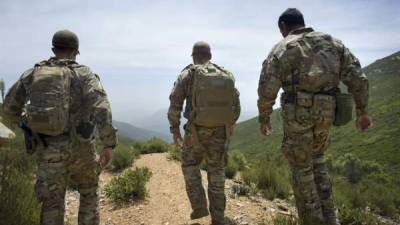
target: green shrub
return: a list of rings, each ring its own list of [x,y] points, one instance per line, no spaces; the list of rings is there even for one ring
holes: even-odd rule
[[[238,170],[241,171],[245,170],[248,166],[248,163],[246,157],[241,152],[237,150],[233,150],[233,151],[228,152],[228,156],[230,161],[231,161],[235,164],[236,164]]]
[[[295,225],[299,224],[297,223],[297,219],[296,218],[292,216],[288,216],[280,215],[279,214],[273,218],[273,225]]]
[[[225,174],[226,178],[233,179],[237,173],[239,168],[239,167],[233,160],[229,159],[227,165],[225,167]]]
[[[372,213],[365,210],[359,209],[349,208],[345,206],[339,206],[339,218],[342,225],[385,225],[385,223],[379,221]]]
[[[36,198],[34,191],[34,170],[35,170],[33,157],[29,156],[22,147],[17,145],[22,145],[22,140],[17,140],[12,145],[12,149],[6,148],[1,148],[0,152],[0,218],[1,224],[17,225],[24,224],[36,225],[39,224],[40,206]]]
[[[106,197],[110,198],[113,202],[118,203],[124,203],[136,200],[145,199],[148,195],[145,185],[149,181],[152,174],[150,170],[146,167],[142,168],[130,169],[125,170],[121,175],[113,178],[110,183],[105,186],[104,192]]]
[[[241,176],[243,180],[246,184],[250,185],[254,184],[257,188],[265,197],[269,199],[273,199],[277,197],[284,199],[288,197],[290,193],[290,189],[289,178],[287,168],[283,168],[275,167],[271,163],[267,162],[260,162],[249,169],[242,172]]]
[[[360,182],[363,177],[370,174],[375,173],[379,173],[383,171],[383,167],[379,164],[375,162],[367,161],[363,161],[351,153],[347,153],[336,161],[329,158],[328,163],[329,167],[331,167],[333,171],[340,174],[345,176],[349,182],[354,184]]]
[[[121,170],[131,166],[135,158],[136,150],[132,147],[124,146],[120,146],[120,145],[114,150],[113,154],[112,161],[113,168],[116,170]]]
[[[359,220],[355,217],[360,214],[367,206],[373,213],[394,218],[398,217],[400,214],[400,189],[395,182],[389,175],[381,173],[374,173],[365,177],[357,184],[350,183],[339,177],[335,178],[333,187],[334,189],[334,196],[338,205],[345,209],[344,214],[350,210],[356,212],[355,214],[354,220]],[[350,216],[343,215],[350,221]]]
[[[172,145],[160,139],[156,138],[152,138],[152,139],[148,141],[141,144],[137,144],[139,148],[138,148],[141,154],[160,153],[168,152]]]
[[[167,158],[171,160],[181,161],[181,149],[179,147],[175,146],[171,146],[168,151],[168,155]]]

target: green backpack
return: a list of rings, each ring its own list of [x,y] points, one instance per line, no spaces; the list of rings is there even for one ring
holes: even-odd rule
[[[192,90],[192,105],[191,120],[195,125],[208,127],[225,126],[233,125],[235,121],[235,107],[236,95],[235,82],[233,76],[228,72],[214,64],[209,63],[205,65],[196,65],[194,68],[194,78]]]
[[[31,84],[27,91],[28,93],[28,99],[25,110],[25,115],[26,125],[35,132],[51,136],[56,136],[66,132],[68,128],[69,120],[70,90],[72,74],[72,70],[66,66],[36,65],[33,72]]]

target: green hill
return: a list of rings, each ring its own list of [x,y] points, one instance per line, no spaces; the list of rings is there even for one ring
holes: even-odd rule
[[[350,123],[343,127],[334,127],[332,131],[332,144],[329,149],[328,153],[335,157],[351,152],[357,155],[360,159],[369,160],[373,160],[391,169],[391,171],[398,173],[400,169],[400,155],[398,151],[400,144],[400,89],[400,51],[394,54],[379,60],[364,68],[370,82],[370,93],[369,110],[374,122],[374,128],[367,133],[361,133],[356,130],[355,123]],[[256,117],[238,124],[231,143],[231,148],[243,151],[249,159],[254,159],[258,158],[262,155],[273,155],[280,154],[280,148],[282,137],[282,120],[280,116],[279,109],[276,109],[272,115],[271,119],[274,131],[272,137],[263,137],[260,135],[258,122]]]
[[[155,137],[167,141],[171,141],[171,137],[168,135],[160,132],[149,130],[131,125],[130,123],[127,123],[113,120],[113,124],[118,130],[118,135],[122,137],[128,138],[137,141],[146,141],[151,139]]]

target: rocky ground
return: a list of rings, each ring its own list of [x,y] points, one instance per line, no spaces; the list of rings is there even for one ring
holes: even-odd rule
[[[188,199],[186,195],[183,177],[181,171],[179,162],[171,161],[167,159],[166,154],[150,154],[148,155],[142,155],[141,158],[135,161],[135,166],[140,167],[146,166],[151,170],[153,174],[150,181],[147,185],[149,192],[149,197],[144,201],[138,202],[122,207],[116,207],[101,194],[100,205],[101,225],[204,225],[210,225],[210,218],[206,217],[192,222],[189,217],[191,211]],[[226,213],[227,217],[227,224],[248,225],[271,224],[272,218],[277,214],[282,214],[287,215],[294,214],[294,209],[285,202],[279,200],[269,201],[257,196],[253,197],[238,196],[232,193],[233,187],[237,184],[231,180],[227,180],[225,189],[228,196]],[[73,191],[69,191],[66,197],[66,220],[71,225],[77,225],[77,211],[79,198],[79,194]],[[100,192],[115,174],[105,172],[100,176]],[[203,171],[203,184],[207,185],[206,173]]]

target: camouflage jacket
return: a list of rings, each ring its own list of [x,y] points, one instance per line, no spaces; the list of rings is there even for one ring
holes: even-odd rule
[[[263,63],[259,83],[258,90],[259,100],[258,98],[259,119],[260,123],[269,123],[269,117],[273,110],[273,106],[279,90],[282,86],[285,94],[293,91],[292,82],[295,86],[297,91],[303,91],[311,93],[319,93],[328,92],[338,86],[340,80],[348,87],[348,91],[353,94],[356,106],[356,110],[357,116],[367,114],[368,96],[368,80],[362,70],[358,59],[343,45],[341,41],[334,38],[327,34],[315,31],[311,28],[301,28],[291,32],[271,50],[270,54]],[[319,57],[314,57],[317,53]],[[296,77],[291,75],[296,73]]]
[[[51,58],[48,60],[38,63],[38,65],[53,65],[68,66],[75,71],[76,77],[71,78],[71,89],[70,93],[71,97],[70,108],[70,122],[72,128],[76,127],[82,122],[91,122],[97,125],[96,126],[103,145],[109,147],[113,147],[117,145],[116,130],[112,125],[112,116],[109,102],[106,93],[101,84],[98,76],[91,71],[88,66],[80,65],[74,61],[63,59]],[[4,111],[9,117],[15,121],[19,120],[24,109],[24,106],[27,100],[27,91],[32,81],[33,67],[23,73],[19,80],[11,87],[6,96],[3,106]]]
[[[170,105],[168,113],[168,117],[170,125],[170,129],[171,133],[175,133],[179,131],[180,122],[181,114],[183,107],[184,102],[186,99],[186,104],[184,113],[184,117],[190,121],[190,113],[192,109],[192,94],[193,74],[192,72],[195,66],[196,65],[190,64],[183,69],[181,73],[178,77],[175,83],[169,98],[170,100]],[[237,120],[240,114],[240,107],[239,92],[240,91],[236,90],[237,96],[236,101],[236,109],[235,114],[236,116],[235,121]],[[222,69],[222,68],[210,62],[205,63],[211,66],[216,67],[216,69]],[[227,70],[223,69],[226,73],[231,75],[233,79],[233,75]]]

